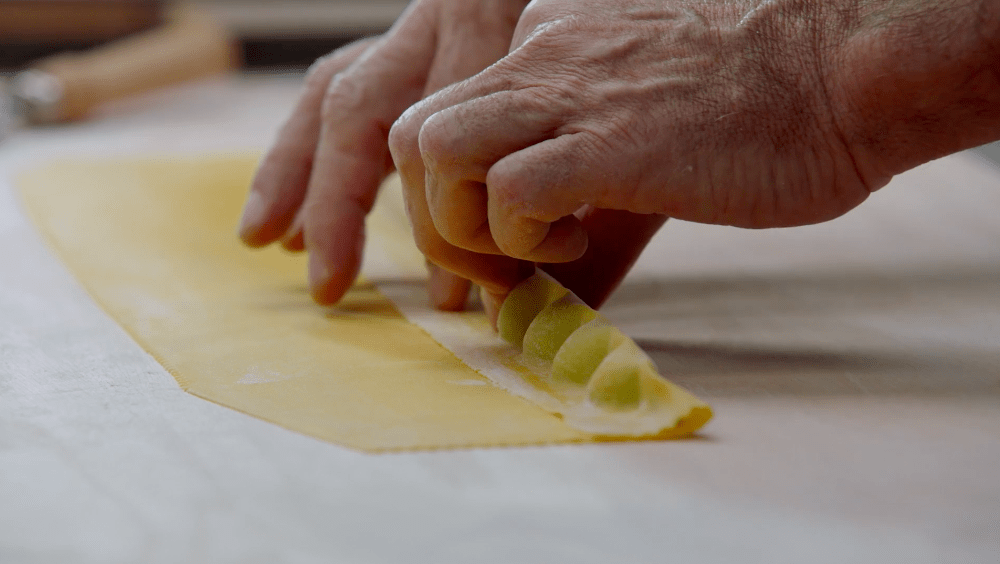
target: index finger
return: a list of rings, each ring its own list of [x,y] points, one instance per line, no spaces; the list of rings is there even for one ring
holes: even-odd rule
[[[322,122],[315,158],[302,213],[305,244],[309,252],[309,279],[314,299],[320,303],[335,303],[347,291],[359,271],[364,238],[364,219],[372,207],[379,186],[392,167],[387,145],[388,129],[402,111],[421,97],[435,48],[434,31],[423,18],[404,14],[395,28],[332,81],[322,104]]]
[[[305,79],[302,93],[293,111],[278,133],[276,139],[261,162],[252,182],[240,227],[240,235],[246,244],[257,247],[267,245],[286,234],[304,199],[320,132],[320,111],[323,97],[332,78],[347,67],[374,42],[376,38],[367,38],[343,47],[316,61],[311,67]]]

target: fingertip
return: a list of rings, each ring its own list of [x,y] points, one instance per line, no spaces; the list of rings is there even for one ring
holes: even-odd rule
[[[409,173],[414,167],[422,168],[422,161],[417,140],[420,128],[415,125],[414,118],[414,108],[416,104],[406,110],[394,122],[390,128],[387,138],[387,145],[392,163],[403,174]]]
[[[444,311],[461,311],[465,310],[471,283],[467,280],[433,264],[429,264],[429,293],[432,307]]]
[[[287,251],[294,252],[300,252],[305,250],[304,236],[302,230],[298,229],[288,234],[282,239],[281,244]]]
[[[593,209],[582,217],[581,221],[588,234],[589,245],[584,256],[572,262],[553,264],[543,264],[538,266],[568,288],[592,308],[598,309],[618,286],[638,259],[643,250],[667,219],[665,215],[637,214],[615,210]]]
[[[314,275],[312,269],[310,269],[310,293],[312,298],[317,304],[325,306],[337,304],[346,293],[349,285],[342,284],[338,278],[329,277],[322,274]]]
[[[241,240],[246,244],[253,247],[265,245],[268,243],[261,239],[261,227],[266,223],[269,205],[265,197],[255,190],[251,190],[244,205],[238,228],[238,234]]]
[[[365,241],[364,214],[359,210],[344,206],[340,208],[313,205],[305,208],[302,221],[304,246],[308,251],[308,279],[314,301],[322,305],[329,305],[338,302],[351,287],[360,270]]]
[[[480,288],[480,299],[483,306],[484,312],[493,329],[497,331],[497,322],[500,308],[506,296],[490,292],[484,288]]]
[[[507,255],[523,260],[540,263],[559,263],[577,260],[585,254],[588,246],[588,236],[579,219],[571,215],[549,223],[526,218],[515,225],[508,225],[494,234],[495,241]]]
[[[334,264],[317,252],[312,252],[309,257],[308,266],[308,277],[311,296],[318,305],[333,305],[340,301],[350,288],[356,276],[356,268],[344,268]]]
[[[535,262],[568,262],[579,259],[586,253],[589,242],[587,233],[580,221],[577,217],[570,215],[560,219],[549,225],[549,231],[544,240],[533,250],[529,259]]]
[[[299,252],[305,250],[304,226],[302,214],[298,214],[293,222],[291,226],[281,238],[281,245],[287,250],[291,252]]]

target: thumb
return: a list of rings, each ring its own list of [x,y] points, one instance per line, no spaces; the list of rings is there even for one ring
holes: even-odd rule
[[[429,273],[428,287],[431,303],[436,309],[447,311],[461,311],[465,309],[467,299],[472,283],[466,279],[455,274],[428,261],[427,265]]]
[[[619,285],[653,237],[667,220],[667,216],[655,214],[637,214],[624,211],[588,208],[579,219],[588,235],[589,245],[583,256],[572,262],[536,265],[542,270],[549,274],[593,308],[598,309]],[[495,328],[500,307],[507,295],[483,291],[481,297],[487,316]]]

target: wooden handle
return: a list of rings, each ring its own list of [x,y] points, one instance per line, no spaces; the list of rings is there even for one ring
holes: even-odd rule
[[[34,67],[57,78],[62,87],[62,95],[58,106],[49,118],[54,121],[68,121],[83,118],[95,107],[110,101],[174,84],[226,71],[235,67],[239,58],[235,40],[225,29],[204,12],[190,7],[177,7],[169,16],[164,26],[84,53],[71,53],[54,56],[39,63]]]
[[[5,44],[61,45],[111,40],[159,26],[163,23],[162,0],[50,0],[46,1],[30,0],[1,0],[0,5],[0,36]]]

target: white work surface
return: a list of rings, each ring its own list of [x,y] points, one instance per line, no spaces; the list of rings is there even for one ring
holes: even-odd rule
[[[607,315],[640,342],[668,375],[714,404],[716,417],[695,440],[369,455],[324,443],[191,396],[97,307],[45,245],[26,218],[8,179],[18,171],[58,156],[259,151],[266,147],[297,93],[296,77],[225,79],[175,90],[118,108],[102,121],[70,128],[25,132],[0,146],[0,564],[95,562],[553,563],[994,564],[1000,561],[1000,171],[969,153],[950,157],[905,174],[847,217],[818,227],[756,232],[675,222],[667,225],[606,309]]]

